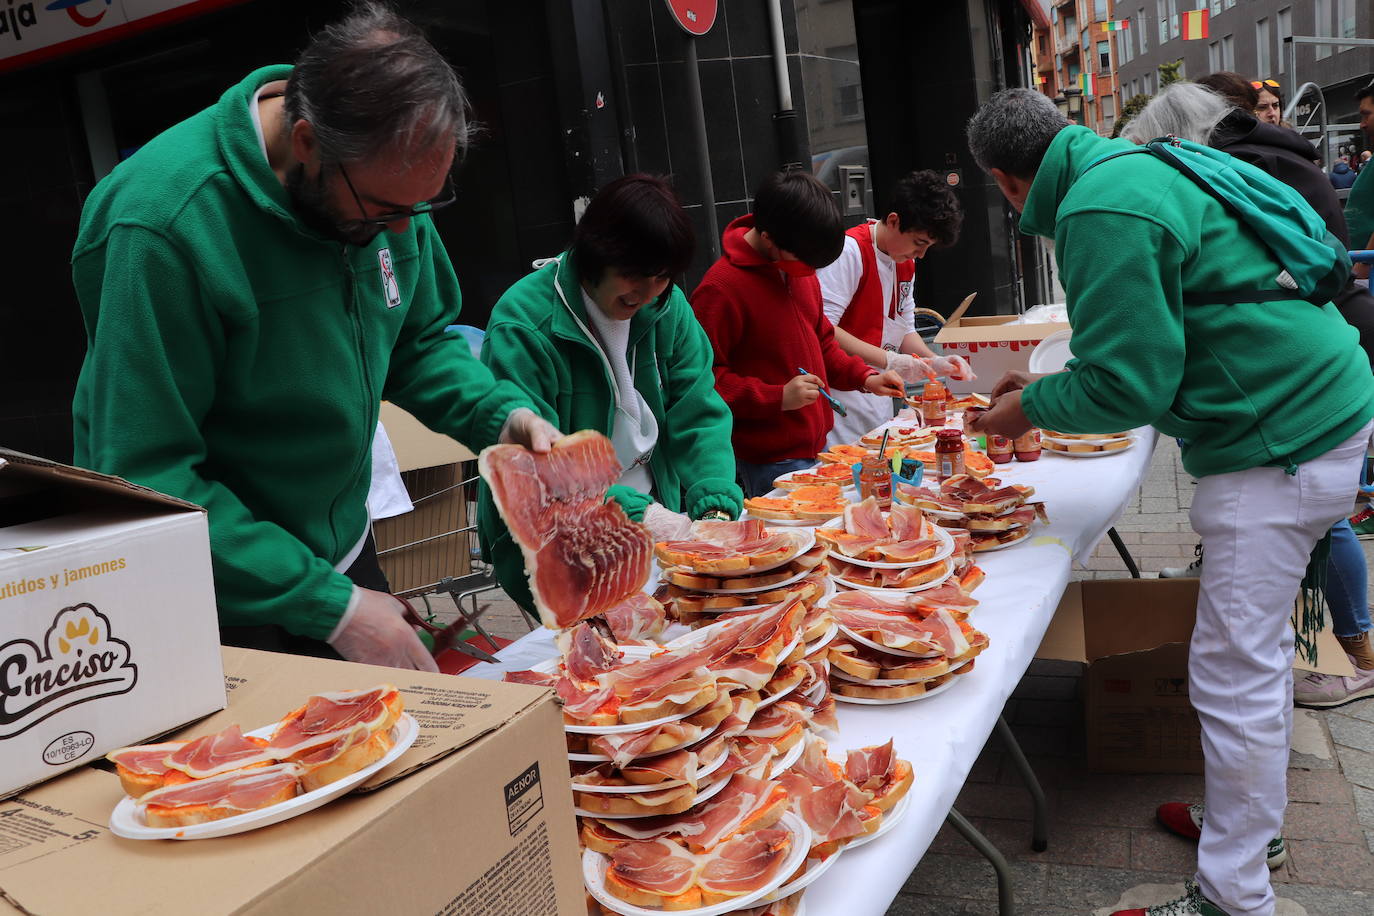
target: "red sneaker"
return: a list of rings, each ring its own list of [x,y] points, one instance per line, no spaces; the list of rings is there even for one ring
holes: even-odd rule
[[[1172,833],[1195,841],[1200,838],[1204,807],[1199,804],[1191,804],[1180,802],[1168,802],[1157,807],[1156,815],[1159,823]]]

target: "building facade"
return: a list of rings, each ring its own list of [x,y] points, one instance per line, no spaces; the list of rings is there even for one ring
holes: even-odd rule
[[[1049,25],[1036,30],[1034,38],[1036,81],[1042,92],[1055,99],[1066,115],[1104,135],[1110,134],[1120,113],[1121,97],[1116,72],[1118,62],[1111,24],[1125,17],[1121,10],[1128,4],[1115,0],[1047,0]]]

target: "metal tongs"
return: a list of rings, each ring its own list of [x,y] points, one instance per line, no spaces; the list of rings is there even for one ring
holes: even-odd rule
[[[471,627],[490,645],[496,646],[495,642],[476,619],[486,612],[484,607],[476,607],[471,614],[467,613],[455,602],[459,616],[453,623],[441,627],[421,617],[409,602],[397,596],[393,596],[403,607],[403,618],[406,622],[423,630],[431,635],[434,644],[430,654],[437,657],[447,650],[452,649],[484,662],[497,663],[498,659],[493,655],[458,638],[465,628]],[[441,582],[439,591],[444,591]]]

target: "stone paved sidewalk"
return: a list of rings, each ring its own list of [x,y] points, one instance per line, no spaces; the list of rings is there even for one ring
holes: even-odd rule
[[[1152,812],[1162,800],[1201,800],[1201,776],[1117,776],[1086,772],[1079,687],[1083,665],[1037,660],[1010,699],[1005,713],[1049,797],[1051,845],[1042,854],[1030,851],[1030,799],[995,738],[982,753],[956,805],[1002,851],[1014,870],[1018,916],[1104,916],[1119,907],[1146,905],[1176,894],[1195,867],[1195,846],[1158,828]],[[1329,711],[1297,710],[1289,775],[1290,801],[1285,832],[1290,842],[1290,862],[1273,874],[1280,900],[1278,916],[1371,916],[1374,912],[1374,698]],[[1187,516],[1194,487],[1171,440],[1162,440],[1140,492],[1116,527],[1146,577],[1192,561],[1195,541]],[[996,881],[991,868],[953,829],[943,829],[888,912],[888,916],[992,916],[997,913]],[[483,620],[495,635],[516,638],[528,631],[517,610],[498,590],[482,602],[491,605]],[[1075,579],[1127,578],[1126,566],[1106,539]]]

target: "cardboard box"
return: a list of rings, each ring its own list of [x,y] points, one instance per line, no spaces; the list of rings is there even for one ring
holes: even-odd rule
[[[960,355],[968,361],[977,377],[974,381],[949,380],[947,384],[951,391],[961,394],[977,391],[988,392],[1006,371],[1027,369],[1030,352],[1048,335],[1070,328],[1067,323],[1016,324],[1016,316],[1012,315],[964,317],[973,300],[972,294],[952,313],[934,339],[947,355]]]
[[[279,824],[227,837],[188,841],[133,841],[116,837],[104,826],[122,794],[114,774],[91,769],[73,773],[0,806],[0,913],[87,914],[91,913],[194,914],[443,914],[447,916],[556,916],[586,912],[560,710],[547,689],[234,649],[224,649],[230,707],[185,734],[201,734],[238,722],[247,730],[268,723],[317,691],[370,687],[388,681],[402,688],[407,709],[421,724],[421,734],[410,750],[366,785],[371,791],[346,796]]]
[[[100,757],[110,749],[142,741],[223,708],[225,700],[206,516],[201,508],[115,478],[0,449],[0,797]]]
[[[1198,582],[1194,579],[1125,579],[1070,583],[1036,656],[1088,662],[1083,682],[1088,765],[1093,772],[1142,773],[1201,773],[1203,764],[1198,718],[1189,701],[1187,674],[1188,644],[1195,618]]]
[[[383,401],[380,406],[380,420],[396,454],[399,468],[402,472],[418,469],[476,460],[476,456],[465,446],[448,436],[430,430],[411,414],[390,402]]]

